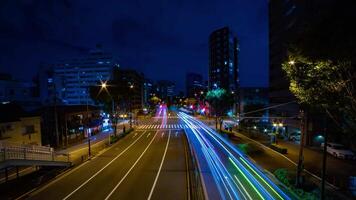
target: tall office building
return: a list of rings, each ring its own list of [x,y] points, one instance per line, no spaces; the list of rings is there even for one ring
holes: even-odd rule
[[[114,67],[118,66],[116,61],[110,53],[103,52],[100,45],[94,50],[90,51],[87,55],[71,59],[60,60],[60,61],[50,65],[53,69],[53,79],[47,79],[47,81],[54,83],[59,83],[54,86],[55,88],[57,99],[61,99],[64,104],[69,105],[73,105],[94,104],[94,101],[90,97],[88,90],[89,87],[96,85],[101,81],[106,81],[112,78],[112,75]]]
[[[157,82],[156,89],[157,92],[159,97],[163,100],[172,100],[172,99],[175,94],[175,84],[171,81],[165,80],[161,80]]]
[[[190,98],[194,97],[198,95],[200,95],[201,92],[204,92],[205,94],[206,89],[204,83],[203,84],[203,79],[202,75],[195,73],[187,73],[186,76],[186,91],[187,97],[191,97]]]
[[[238,77],[238,42],[237,38],[233,33],[229,27],[223,27],[223,28],[216,30],[210,34],[209,41],[209,89],[218,88],[222,88],[230,92],[237,92],[239,80]]]
[[[150,98],[153,96],[154,90],[153,92],[154,88],[153,83],[150,79],[146,79],[144,80],[143,89],[143,99],[144,105],[148,105],[149,103]]]

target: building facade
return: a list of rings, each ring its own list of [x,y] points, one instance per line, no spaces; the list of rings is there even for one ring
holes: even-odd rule
[[[41,133],[41,117],[27,113],[22,110],[21,106],[11,103],[6,104],[0,104],[0,142],[16,144],[37,145],[42,146]]]
[[[237,38],[233,33],[229,27],[223,27],[223,28],[216,30],[210,34],[209,41],[209,89],[219,88],[223,88],[229,92],[237,92],[238,87],[239,83],[238,74],[238,42]]]
[[[39,99],[39,95],[37,91],[37,86],[34,82],[30,81],[24,81],[14,80],[11,75],[7,74],[0,74],[0,102],[7,103],[13,102],[17,104],[21,105],[22,108],[28,111],[31,111],[36,109],[41,106]]]
[[[253,108],[253,110],[265,108],[269,105],[269,103],[268,88],[252,87],[241,87],[239,90],[240,104],[239,102],[240,110],[240,116],[243,117],[249,117],[253,116],[260,117],[259,121],[264,121],[264,122],[268,121],[268,110],[264,110],[264,111],[253,114],[248,114],[249,110],[248,107]]]
[[[128,107],[129,110],[139,110],[143,108],[144,106],[144,84],[145,82],[144,75],[134,70],[128,69],[116,69],[114,73],[114,77],[113,78],[115,82],[114,84],[121,88],[120,91],[122,92],[126,92],[128,93],[123,95],[128,97],[128,105],[127,105],[123,107]]]
[[[204,84],[202,75],[195,73],[187,73],[186,76],[186,93],[188,98],[192,98],[196,97],[202,93],[204,93],[206,92],[206,88]]]
[[[47,84],[52,85],[51,87],[54,87],[56,99],[60,99],[63,104],[68,105],[82,105],[87,104],[94,105],[94,101],[90,97],[88,90],[89,86],[94,86],[100,83],[100,81],[106,81],[112,78],[113,73],[113,69],[118,66],[116,61],[111,54],[103,51],[99,45],[95,50],[90,51],[89,54],[81,57],[70,59],[60,60],[60,61],[50,65],[53,70],[53,78],[47,78]]]
[[[160,99],[167,101],[172,101],[172,100],[175,95],[175,83],[171,82],[173,81],[163,80],[161,80],[157,82],[156,89],[157,94]]]

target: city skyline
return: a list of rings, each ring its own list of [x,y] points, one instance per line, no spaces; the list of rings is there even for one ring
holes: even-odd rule
[[[67,3],[60,1],[53,4],[45,4],[27,3],[32,12],[26,12],[26,6],[18,6],[22,3],[3,3],[1,21],[5,22],[1,30],[1,37],[0,42],[4,47],[1,53],[0,71],[13,74],[15,78],[30,80],[42,62],[49,63],[70,57],[75,57],[95,47],[98,43],[118,58],[121,66],[134,69],[143,72],[145,76],[157,80],[162,79],[162,74],[167,73],[170,79],[176,82],[178,90],[184,90],[184,78],[187,71],[202,74],[207,81],[208,71],[208,43],[209,35],[213,30],[229,25],[237,34],[241,41],[240,63],[241,69],[241,86],[267,86],[268,72],[268,25],[264,19],[267,17],[267,1],[260,1],[252,3],[240,2],[229,2],[225,4],[217,4],[213,1],[192,3],[183,1],[167,3],[147,3],[127,2],[123,5],[112,2],[95,9],[98,3],[87,4],[85,8],[96,13],[95,17],[89,16],[81,9],[86,2]],[[15,10],[11,21],[5,18],[8,10]],[[248,16],[239,14],[238,10],[248,10]],[[17,71],[25,72],[18,75]],[[20,13],[26,13],[27,18]],[[120,6],[124,9],[115,9]],[[136,16],[139,11],[140,16]]]

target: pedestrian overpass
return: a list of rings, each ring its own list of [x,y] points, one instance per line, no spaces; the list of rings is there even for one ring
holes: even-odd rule
[[[9,143],[0,142],[0,169],[5,169],[10,167],[29,166],[52,166],[67,167],[71,165],[69,154],[67,155],[62,154],[58,154],[50,147],[31,145],[23,145],[19,144]]]

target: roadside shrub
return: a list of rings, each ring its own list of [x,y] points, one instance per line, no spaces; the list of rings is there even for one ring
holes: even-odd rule
[[[256,145],[252,143],[245,143],[241,144],[238,144],[237,147],[243,152],[248,155],[262,153],[263,151],[263,149]]]
[[[270,145],[269,147],[278,152],[283,154],[287,154],[287,152],[288,152],[286,148],[282,148],[276,145]]]
[[[288,190],[300,199],[307,200],[315,200],[319,199],[318,194],[316,191],[311,192],[307,192],[300,188],[296,188],[291,182],[290,178],[289,178],[287,169],[282,168],[280,169],[275,170],[274,174],[278,180],[284,184],[288,189]]]

